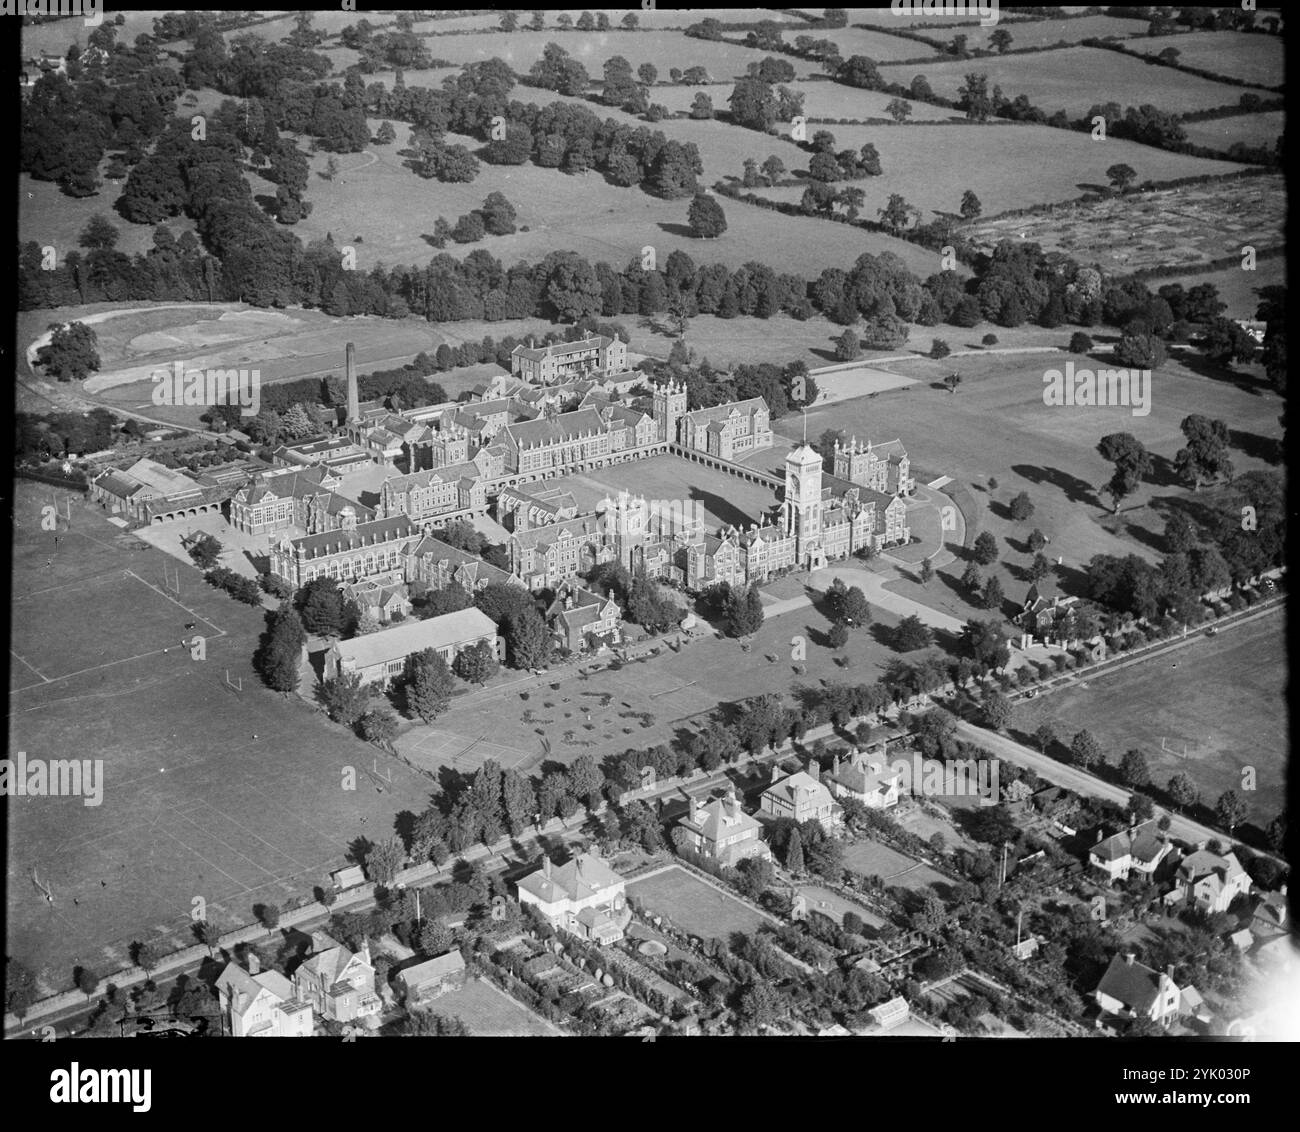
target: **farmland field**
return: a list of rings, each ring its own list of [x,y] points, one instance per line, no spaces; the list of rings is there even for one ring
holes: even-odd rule
[[[692,239],[686,225],[688,200],[666,201],[637,189],[612,186],[597,173],[577,176],[535,166],[485,166],[472,184],[449,184],[422,179],[405,167],[398,153],[401,143],[344,158],[340,177],[330,182],[319,177],[328,158],[323,153],[313,156],[312,215],[294,228],[305,243],[333,233],[337,241],[356,245],[359,270],[382,263],[426,262],[435,253],[424,238],[440,214],[453,223],[460,215],[480,207],[488,193],[501,190],[516,207],[521,231],[467,245],[449,244],[445,252],[462,257],[479,248],[508,263],[539,260],[558,246],[620,268],[651,243],[662,261],[674,249],[682,249],[698,263],[724,262],[736,267],[752,259],[771,259],[774,246],[781,244],[781,269],[814,277],[826,266],[848,266],[863,252],[893,251],[922,277],[937,269],[937,254],[882,234],[852,231],[811,218],[787,217],[738,203],[723,202],[729,228],[720,239]],[[739,159],[727,171],[739,174],[744,152],[761,157],[787,147],[733,130]],[[686,140],[731,137],[721,123],[681,122],[661,123]],[[274,186],[249,173],[256,194],[273,194]],[[448,141],[478,142],[448,134]]]
[[[768,920],[758,912],[681,868],[674,866],[665,871],[632,881],[627,887],[628,896],[634,897],[653,913],[665,916],[684,931],[701,937],[726,940],[732,932],[752,933]]]
[[[1084,263],[1093,262],[1106,271],[1130,271],[1143,268],[1191,267],[1240,253],[1242,247],[1275,248],[1282,244],[1286,204],[1278,175],[1190,185],[1152,192],[1132,200],[1113,197],[1073,204],[1031,215],[979,221],[965,227],[966,236],[978,246],[993,247],[1002,239],[1028,239],[1048,250],[1060,250]]]
[[[1033,47],[1051,47],[1061,42],[1076,44],[1084,39],[1113,37],[1127,40],[1134,37],[1145,37],[1146,22],[1105,15],[1092,15],[1081,18],[1063,19],[1023,19],[1010,25],[1001,13],[997,27],[964,26],[959,31],[966,35],[968,49],[995,49],[990,42],[991,35],[1000,27],[1006,27],[1012,34],[1011,50]],[[937,38],[947,38],[947,33],[941,35],[936,28],[922,33]]]
[[[1068,200],[1106,185],[1105,170],[1117,161],[1129,162],[1142,180],[1160,180],[1235,172],[1241,165],[1174,154],[1122,140],[1112,140],[1099,148],[1086,134],[1043,126],[1006,124],[950,124],[889,126],[831,125],[837,148],[874,144],[880,155],[882,174],[852,182],[867,194],[861,215],[873,219],[892,193],[901,193],[908,203],[922,209],[928,221],[932,212],[957,213],[964,190],[974,191],[988,215],[1050,202]],[[798,202],[804,191],[802,185],[753,190],[762,197]],[[791,168],[807,169],[807,154],[796,154],[793,160],[782,152],[781,157]],[[1025,163],[1038,163],[1035,177],[1024,177]]]
[[[1158,286],[1167,283],[1180,283],[1186,288],[1203,282],[1213,284],[1218,290],[1220,299],[1227,304],[1225,316],[1237,319],[1255,319],[1258,307],[1259,289],[1265,286],[1286,284],[1286,260],[1283,255],[1267,259],[1259,260],[1255,272],[1246,272],[1237,267],[1229,267],[1213,272],[1192,274],[1152,280]]]
[[[1279,36],[1220,30],[1151,37],[1141,36],[1124,45],[1130,49],[1146,54],[1157,55],[1171,46],[1178,52],[1178,63],[1260,86],[1275,87],[1283,83],[1285,70],[1284,39]]]
[[[1240,142],[1250,146],[1273,146],[1285,129],[1285,114],[1281,111],[1270,111],[1195,122],[1184,122],[1183,127],[1189,142],[1198,145],[1228,149],[1232,144]]]
[[[1288,754],[1287,655],[1285,611],[1279,610],[1255,621],[1223,631],[1214,638],[1201,637],[1178,653],[1176,670],[1167,661],[1155,660],[1096,678],[1019,707],[1016,727],[1030,734],[1044,719],[1052,719],[1070,736],[1084,726],[1094,734],[1110,762],[1115,763],[1132,747],[1144,752],[1155,783],[1163,788],[1174,773],[1185,772],[1195,781],[1208,805],[1229,787],[1237,790],[1249,807],[1248,819],[1263,828],[1284,806]],[[1258,789],[1243,789],[1242,767],[1255,767]]]
[[[1154,68],[1143,61],[1097,48],[1075,47],[1057,51],[970,60],[954,60],[918,66],[881,66],[880,72],[887,80],[908,84],[916,73],[924,74],[936,94],[955,99],[966,75],[974,70],[987,74],[990,88],[997,84],[1009,99],[1026,94],[1033,105],[1050,114],[1062,108],[1074,119],[1083,115],[1095,104],[1116,101],[1121,107],[1151,104],[1168,111],[1187,111],[1238,103],[1242,89],[1164,67]]]
[[[794,92],[804,95],[804,113],[810,119],[888,119],[886,108],[894,96],[851,87],[841,83],[803,81],[789,84]],[[732,85],[715,83],[704,85],[660,85],[651,89],[651,100],[661,104],[673,112],[689,112],[697,92],[710,96],[715,112],[727,112]],[[963,118],[961,112],[908,99],[912,107],[911,120],[926,121],[943,121]],[[670,124],[665,121],[658,124],[659,129]],[[778,150],[778,154],[789,163],[785,154]]]

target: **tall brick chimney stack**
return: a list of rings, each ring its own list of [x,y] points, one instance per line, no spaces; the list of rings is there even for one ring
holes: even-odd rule
[[[345,349],[345,367],[347,387],[347,424],[354,424],[359,422],[360,415],[359,404],[359,395],[355,359],[355,348],[353,343],[347,342]]]

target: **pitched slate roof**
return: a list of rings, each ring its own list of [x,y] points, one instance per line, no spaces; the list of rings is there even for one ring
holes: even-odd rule
[[[459,950],[454,950],[419,964],[404,968],[399,973],[399,978],[407,987],[416,986],[429,982],[440,980],[465,970],[464,958]]]
[[[623,884],[623,878],[616,873],[598,856],[589,853],[577,855],[565,865],[556,867],[543,864],[543,868],[520,879],[517,886],[547,904],[566,899],[577,902],[598,895],[611,888]]]
[[[418,530],[404,514],[392,517],[358,524],[355,529],[328,531],[291,540],[292,549],[310,559],[381,544],[418,534]]]
[[[567,537],[578,538],[596,534],[599,528],[599,522],[591,516],[579,516],[574,518],[529,529],[525,531],[513,533],[510,537],[521,550],[535,549],[544,553],[557,542]]]
[[[588,351],[592,349],[608,347],[615,340],[598,335],[573,342],[553,344],[542,348],[532,348],[521,345],[516,346],[512,352],[512,356],[518,356],[533,361],[540,361],[548,357],[562,358],[571,354]]]
[[[815,807],[831,804],[833,800],[826,786],[805,771],[799,771],[772,784],[762,793],[786,800],[793,806],[797,807],[803,804],[810,804]]]
[[[715,842],[722,838],[760,829],[760,823],[753,817],[745,812],[738,801],[731,796],[706,801],[700,808],[698,821],[692,817],[691,811],[678,823],[707,840]]]
[[[336,643],[332,650],[340,660],[360,669],[399,660],[428,648],[455,647],[477,639],[496,636],[496,624],[480,610],[473,607],[418,621],[404,623],[398,626]]]
[[[1107,838],[1093,846],[1091,853],[1104,861],[1113,861],[1129,857],[1142,863],[1149,863],[1156,858],[1167,844],[1160,835],[1157,822],[1153,819]]]
[[[1097,992],[1118,1001],[1136,1013],[1145,1013],[1155,1001],[1159,992],[1159,973],[1134,959],[1131,963],[1124,956],[1116,954],[1097,987]]]
[[[501,431],[520,449],[551,445],[585,437],[602,435],[606,431],[599,413],[593,409],[580,409],[574,412],[559,414],[550,420],[545,418],[508,425]]]
[[[683,418],[697,425],[724,422],[734,415],[752,417],[759,411],[769,411],[765,398],[757,397],[743,400],[728,402],[712,407],[699,409],[686,413]]]

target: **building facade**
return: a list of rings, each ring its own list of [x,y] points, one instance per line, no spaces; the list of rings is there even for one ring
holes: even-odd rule
[[[324,679],[334,679],[341,675],[359,675],[362,684],[384,685],[405,675],[408,657],[431,648],[450,666],[461,651],[486,642],[499,660],[503,654],[502,645],[494,622],[479,610],[471,608],[422,620],[404,623],[392,628],[337,642],[326,652],[324,666]]]
[[[595,373],[620,373],[627,370],[627,345],[619,339],[598,335],[567,343],[558,343],[539,348],[534,346],[516,346],[511,355],[511,369],[513,374],[532,384],[550,384]]]

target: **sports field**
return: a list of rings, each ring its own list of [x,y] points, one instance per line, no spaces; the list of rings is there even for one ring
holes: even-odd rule
[[[628,894],[639,900],[652,912],[666,917],[684,931],[703,938],[726,939],[734,932],[753,933],[765,922],[776,922],[679,867],[674,867],[632,882],[627,887]]]
[[[192,900],[204,898],[210,920],[225,930],[252,920],[252,906],[307,895],[343,862],[348,843],[358,835],[385,836],[400,809],[422,810],[432,784],[309,710],[262,689],[249,664],[263,626],[261,612],[236,603],[204,583],[195,569],[180,565],[179,595],[163,590],[164,562],[175,584],[177,564],[155,549],[127,549],[135,541],[108,523],[99,507],[72,501],[72,530],[55,533],[40,530],[40,509],[56,491],[21,481],[17,482],[9,746],[33,759],[103,759],[103,804],[89,807],[76,797],[26,797],[9,799],[9,952],[41,972],[45,990],[66,989],[78,961],[106,973],[127,965],[132,940],[153,941],[165,950],[189,944]],[[188,621],[207,633],[205,660],[195,660],[180,643]],[[344,766],[357,768],[358,789],[342,790]],[[32,869],[55,897],[51,904],[31,881]],[[243,691],[226,690],[227,668]]]
[[[1068,736],[1085,727],[1095,735],[1111,763],[1117,763],[1128,749],[1137,748],[1145,754],[1155,782],[1162,787],[1179,771],[1191,776],[1209,805],[1229,787],[1237,790],[1249,807],[1249,820],[1263,827],[1285,807],[1285,775],[1289,749],[1285,612],[1279,611],[1240,627],[1227,629],[1212,638],[1201,637],[1169,658],[1158,658],[1030,702],[1018,707],[1017,727],[1029,734],[1045,719],[1055,720]],[[1242,769],[1255,767],[1257,790],[1243,790]]]

